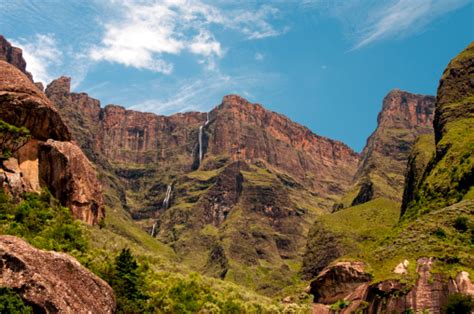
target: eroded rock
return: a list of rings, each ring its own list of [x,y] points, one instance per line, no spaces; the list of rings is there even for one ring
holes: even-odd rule
[[[96,176],[95,169],[81,150],[76,144],[69,142],[64,142],[49,140],[39,146],[39,175],[42,182],[49,187],[52,194],[60,200],[61,204],[70,208],[74,217],[90,224],[97,224],[105,215],[104,204],[101,186]]]
[[[32,307],[35,312],[42,313],[114,313],[116,306],[114,292],[107,283],[86,269],[74,258],[64,253],[50,252],[37,249],[31,246],[22,239],[12,236],[2,235],[0,239],[0,285],[17,291],[23,300]]]

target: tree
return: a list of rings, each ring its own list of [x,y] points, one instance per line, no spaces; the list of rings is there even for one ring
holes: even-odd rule
[[[115,273],[112,281],[112,285],[116,294],[118,303],[118,312],[129,313],[138,313],[143,311],[145,305],[146,295],[142,292],[143,285],[141,275],[139,271],[139,267],[129,248],[124,248],[115,260]]]
[[[29,140],[30,136],[29,130],[25,127],[18,127],[11,125],[0,119],[0,158],[9,158],[13,153],[24,145]]]

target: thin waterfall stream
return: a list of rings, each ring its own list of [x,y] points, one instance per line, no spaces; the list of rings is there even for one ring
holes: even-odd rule
[[[162,209],[164,210],[168,209],[172,192],[172,183],[170,184],[168,184],[165,197],[162,204]],[[152,227],[150,234],[153,237],[155,235],[155,231],[157,224],[157,222],[155,222]]]
[[[209,122],[209,113],[207,113],[206,120],[204,124],[199,127],[199,139],[198,137],[199,145],[199,163],[200,165],[203,157],[203,138],[202,140],[203,133],[203,129]]]

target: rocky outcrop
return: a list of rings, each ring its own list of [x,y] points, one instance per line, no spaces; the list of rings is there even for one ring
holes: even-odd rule
[[[52,103],[21,71],[4,61],[0,61],[0,118],[8,123],[17,126],[22,126],[26,127],[34,138],[41,140],[46,140],[50,138],[57,140],[67,141],[71,140],[71,133]]]
[[[404,176],[406,165],[412,146],[419,135],[433,133],[432,122],[433,122],[435,98],[432,96],[418,95],[395,89],[390,92],[383,100],[383,106],[377,120],[378,124],[377,128],[368,139],[367,143],[362,152],[359,166],[354,178],[355,190],[355,195],[347,205],[357,205],[378,197],[383,197],[398,201],[402,199]]]
[[[64,142],[49,140],[45,143],[42,143],[39,148],[39,175],[40,179],[46,186],[50,187],[51,192],[61,203],[70,208],[74,217],[90,224],[97,224],[105,215],[104,204],[101,187],[96,175],[95,169],[81,150],[76,144],[69,142]]]
[[[365,272],[365,265],[361,262],[339,262],[323,270],[310,285],[310,292],[314,297],[315,302],[318,303],[332,304],[339,300],[344,299],[349,294],[358,289],[360,285],[367,287],[371,279],[371,276]]]
[[[419,258],[416,270],[418,278],[412,287],[398,280],[386,280],[376,283],[370,283],[371,277],[365,272],[363,262],[339,262],[324,269],[311,284],[311,292],[314,296],[317,304],[313,313],[330,313],[327,306],[341,300],[346,300],[347,307],[341,309],[339,313],[365,312],[370,313],[403,313],[410,310],[416,313],[426,311],[430,313],[441,313],[442,308],[446,303],[449,295],[455,293],[474,295],[473,285],[467,272],[459,272],[455,278],[447,278],[441,274],[432,274],[431,270],[434,262],[434,258]]]
[[[34,248],[20,238],[2,235],[0,239],[0,285],[15,290],[26,303],[33,308],[35,313],[113,313],[116,307],[115,298],[112,288],[105,282],[82,266],[78,261],[67,254],[40,250]]]
[[[3,188],[17,199],[25,192],[39,192],[42,188],[46,187],[60,200],[62,205],[70,207],[74,216],[88,223],[96,223],[104,217],[104,210],[100,184],[96,178],[95,170],[77,145],[71,142],[72,137],[68,127],[49,99],[18,69],[6,62],[0,60],[0,119],[15,127],[26,127],[29,132],[29,137],[26,143],[13,152],[12,158],[0,161],[1,165],[0,180]]]
[[[23,53],[21,49],[17,47],[13,47],[1,34],[0,37],[0,60],[2,60],[13,65],[21,71],[33,82],[32,74],[26,71],[26,63],[23,57]]]

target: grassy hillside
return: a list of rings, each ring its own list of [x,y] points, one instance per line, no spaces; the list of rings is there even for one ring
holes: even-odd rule
[[[338,211],[332,214],[328,214],[318,217],[309,234],[307,247],[303,262],[302,272],[307,277],[311,277],[315,276],[326,266],[334,260],[340,258],[359,258],[365,256],[373,251],[379,241],[383,239],[390,230],[394,227],[398,220],[399,214],[399,203],[394,201],[382,198],[378,198],[369,202]]]

